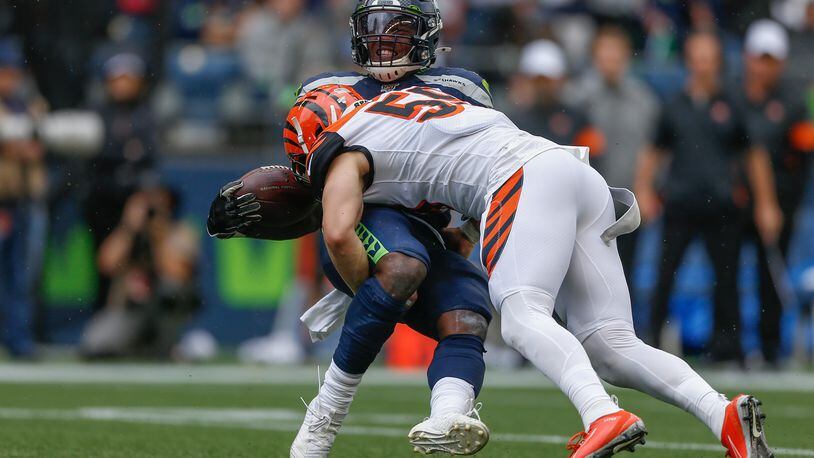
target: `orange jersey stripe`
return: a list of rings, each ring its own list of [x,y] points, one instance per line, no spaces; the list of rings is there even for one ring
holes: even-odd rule
[[[494,230],[488,235],[489,239],[484,241],[484,246],[488,249],[487,256],[487,261],[490,267],[490,272],[494,262],[495,253],[501,251],[511,230],[514,218],[518,205],[520,192],[515,194],[517,195],[499,209],[498,223]]]
[[[492,223],[499,212],[494,212],[497,205],[501,205],[509,193],[513,191],[518,184],[522,179],[522,169],[521,169],[513,175],[494,193],[492,203],[489,214],[487,217],[486,228]]]
[[[484,233],[481,256],[482,262],[490,276],[506,244],[513,225],[514,218],[518,207],[522,189],[523,172],[521,168],[495,192],[490,206]]]
[[[507,197],[511,199],[515,195],[519,194],[519,189],[522,185],[520,184],[523,176],[522,169],[514,174],[494,193],[485,227],[488,233],[491,227],[493,227],[502,213],[502,207],[507,204],[506,199]],[[515,194],[510,195],[513,191]]]
[[[523,169],[521,168],[510,177],[495,193],[492,200],[503,201],[509,193],[517,184],[522,179],[523,175]]]

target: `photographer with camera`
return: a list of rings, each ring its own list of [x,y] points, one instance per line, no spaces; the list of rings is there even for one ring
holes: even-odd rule
[[[103,308],[93,317],[83,333],[81,348],[83,356],[90,358],[130,356],[164,358],[168,357],[183,325],[188,321],[200,305],[196,282],[196,268],[199,251],[198,237],[190,226],[177,218],[176,210],[178,206],[177,195],[167,187],[159,186],[151,189],[139,191],[129,197],[124,207],[121,221],[100,246],[97,261],[100,273],[111,283]]]
[[[92,108],[104,122],[104,139],[101,151],[88,162],[88,186],[89,196],[85,215],[97,252],[119,222],[125,203],[155,168],[158,153],[157,130],[146,97],[146,64],[140,56],[130,53],[119,53],[108,59],[103,67],[106,98],[102,104]],[[110,286],[104,276],[100,276],[95,308],[103,306]]]

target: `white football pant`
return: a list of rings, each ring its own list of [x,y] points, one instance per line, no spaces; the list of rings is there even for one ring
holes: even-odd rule
[[[604,242],[601,236],[616,221],[613,200],[606,182],[596,171],[564,150],[551,150],[536,156],[492,196],[481,222],[482,261],[490,274],[489,287],[492,301],[502,316],[502,337],[562,389],[577,408],[586,428],[597,418],[617,410],[599,382],[599,377],[617,386],[636,389],[688,411],[705,423],[716,435],[720,435],[726,401],[682,360],[670,354],[648,346],[636,337],[633,329],[630,298],[615,240]],[[551,316],[555,310],[566,323],[566,331]]]

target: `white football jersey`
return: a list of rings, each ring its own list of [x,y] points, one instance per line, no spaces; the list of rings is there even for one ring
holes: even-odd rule
[[[587,157],[587,148],[561,146],[544,138],[535,136],[519,129],[500,111],[468,104],[432,88],[413,87],[404,90],[385,93],[346,114],[323,133],[307,160],[308,173],[315,188],[321,192],[330,163],[337,155],[347,151],[362,151],[371,163],[372,173],[363,196],[366,203],[397,205],[410,209],[421,209],[428,205],[444,205],[472,218],[479,219],[484,211],[487,198],[515,172],[534,156],[554,148],[564,148],[581,157]]]

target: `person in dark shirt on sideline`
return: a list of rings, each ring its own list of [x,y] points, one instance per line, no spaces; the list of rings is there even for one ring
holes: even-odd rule
[[[598,128],[606,140],[606,148],[600,155],[592,154],[591,163],[612,187],[632,188],[638,154],[644,144],[652,137],[660,109],[658,100],[646,84],[635,77],[630,70],[633,51],[630,39],[624,30],[615,26],[605,26],[598,31],[593,46],[593,66],[569,88],[569,98],[587,114],[592,124]],[[617,238],[617,245],[629,288],[633,294],[634,262],[639,231],[635,231]]]
[[[541,39],[526,45],[520,58],[520,74],[516,76],[513,92],[516,108],[508,114],[518,127],[532,134],[544,137],[556,143],[567,145],[589,146],[592,156],[603,153],[605,140],[601,132],[592,126],[582,110],[564,103],[563,96],[567,74],[567,65],[565,57],[559,45],[549,40]]]
[[[746,111],[751,142],[771,158],[776,193],[782,213],[783,225],[770,233],[762,233],[754,228],[750,231],[755,239],[758,252],[759,293],[761,308],[760,333],[764,360],[770,366],[777,366],[780,346],[780,323],[782,312],[782,303],[772,273],[771,263],[783,263],[794,231],[794,218],[803,198],[809,176],[810,153],[814,152],[814,124],[809,120],[802,93],[782,79],[789,50],[787,31],[779,24],[766,18],[755,22],[748,28],[744,48],[744,77],[741,87],[741,93]]]
[[[739,164],[743,159],[756,197],[756,224],[768,233],[776,230],[779,219],[779,211],[771,182],[771,169],[765,151],[755,150],[743,155],[748,148],[746,121],[733,96],[725,92],[721,85],[721,46],[718,36],[708,32],[695,32],[688,37],[684,47],[688,76],[686,88],[664,107],[653,144],[645,147],[639,162],[635,186],[644,221],[653,221],[662,210],[662,202],[654,185],[654,177],[667,152],[671,154],[672,160],[663,191],[663,206],[664,220],[662,254],[657,285],[652,303],[650,337],[655,346],[660,345],[661,330],[668,316],[668,304],[677,269],[689,244],[695,236],[702,236],[715,271],[713,336],[709,348],[714,361],[743,361],[740,339],[740,319],[737,280],[742,222],[742,211],[746,198],[737,196]]]

